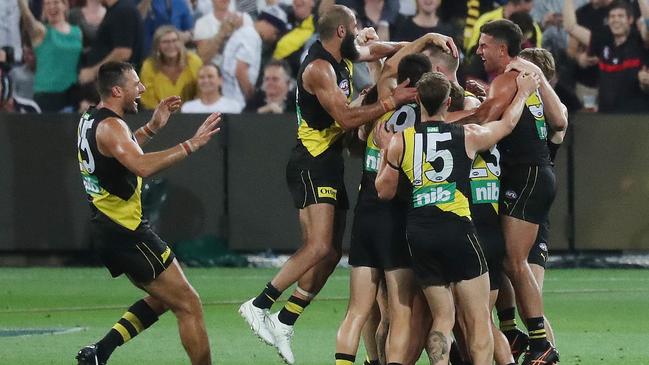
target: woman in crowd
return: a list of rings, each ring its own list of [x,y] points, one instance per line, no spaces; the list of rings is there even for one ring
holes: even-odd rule
[[[106,8],[102,5],[100,0],[85,0],[70,10],[69,19],[70,23],[79,26],[83,35],[83,41],[84,53],[89,50],[95,39],[97,32],[106,12]]]
[[[159,102],[169,96],[178,95],[184,100],[192,100],[196,94],[196,84],[199,70],[202,64],[201,59],[193,52],[187,50],[182,42],[180,33],[174,26],[161,26],[156,31],[154,35],[151,54],[144,62],[140,74],[141,79],[146,88],[141,98],[141,103],[145,109],[155,109]]]
[[[73,90],[77,80],[77,71],[82,49],[82,34],[80,28],[69,23],[66,18],[68,7],[67,0],[44,0],[43,7],[43,14],[44,22],[37,20],[32,13],[26,0],[18,0],[23,21],[32,43],[36,58],[36,72],[34,78],[34,99],[39,105],[43,112],[57,112],[76,103]]]
[[[211,113],[215,112],[228,113],[241,113],[242,106],[236,100],[227,98],[222,96],[221,87],[223,82],[221,72],[219,67],[212,63],[206,63],[200,69],[198,75],[198,80],[199,98],[187,102],[181,107],[181,112],[186,113]]]

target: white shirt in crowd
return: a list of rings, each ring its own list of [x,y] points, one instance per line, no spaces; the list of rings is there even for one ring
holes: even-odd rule
[[[221,21],[217,19],[212,11],[204,15],[197,20],[194,29],[193,40],[205,40],[213,37],[220,31]],[[243,15],[243,27],[254,27],[252,18],[245,12]],[[211,61],[220,67],[222,67],[223,55],[217,53]]]
[[[0,47],[7,46],[13,47],[14,51],[14,57],[16,62],[20,62],[22,59],[22,48],[20,26],[20,17],[21,17],[18,5],[18,0],[0,0]]]
[[[217,102],[210,104],[205,104],[199,99],[195,99],[187,102],[182,105],[181,110],[182,113],[202,113],[204,114],[218,112],[224,113],[237,114],[241,113],[243,107],[239,103],[234,100],[230,99],[226,97],[221,97]]]
[[[255,85],[260,70],[262,45],[262,41],[254,26],[243,26],[235,31],[226,43],[223,53],[223,63],[222,67],[223,79],[222,92],[224,96],[234,99],[242,105],[242,109],[247,104],[244,95],[236,78],[236,71],[237,61],[241,61],[249,65],[248,72],[248,78],[252,85]]]

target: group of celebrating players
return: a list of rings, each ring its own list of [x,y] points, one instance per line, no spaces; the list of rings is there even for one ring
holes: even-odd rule
[[[521,49],[521,28],[505,19],[483,25],[477,52],[489,73],[496,75],[486,91],[474,83],[469,93],[457,84],[458,52],[451,38],[433,32],[409,43],[382,42],[371,27],[358,31],[354,14],[347,7],[336,5],[319,19],[320,40],[311,47],[299,70],[297,84],[297,140],[286,169],[286,180],[298,213],[304,243],[257,296],[242,304],[238,311],[260,339],[276,348],[285,363],[295,364],[291,343],[295,322],[326,282],[340,259],[348,201],[344,183],[343,152],[346,131],[354,131],[350,149],[361,144],[364,157],[362,181],[355,209],[349,260],[351,266],[349,306],[336,336],[335,365],[353,365],[362,336],[367,354],[366,364],[414,364],[425,349],[431,364],[515,365],[522,353],[524,365],[544,365],[559,362],[551,328],[545,317],[541,292],[547,255],[548,215],[556,189],[552,162],[567,127],[567,111],[550,84],[555,67],[551,54],[543,49]],[[121,64],[106,64],[99,71],[99,87],[103,105],[83,115],[79,127],[78,151],[83,181],[93,209],[93,234],[100,256],[114,277],[123,273],[150,295],[132,305],[103,339],[78,351],[78,364],[105,364],[115,349],[154,323],[168,309],[178,317],[181,340],[193,365],[212,363],[200,302],[169,248],[141,218],[140,179],[176,163],[202,147],[218,130],[219,114],[210,115],[192,138],[163,152],[143,153],[140,147],[159,131],[179,105],[178,98],[169,98],[160,103],[151,121],[132,134],[121,118],[126,112],[137,111],[136,98],[145,90],[133,69]],[[353,62],[368,62],[377,84],[353,100]],[[285,307],[271,315],[271,306],[292,284],[297,284]],[[527,334],[515,327],[516,306],[525,323]],[[497,328],[491,315],[496,307],[501,327]]]

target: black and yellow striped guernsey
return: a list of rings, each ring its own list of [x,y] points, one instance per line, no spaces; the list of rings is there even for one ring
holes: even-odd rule
[[[142,221],[141,187],[142,179],[131,172],[116,159],[107,157],[100,153],[97,146],[96,135],[97,127],[103,120],[113,117],[122,118],[107,108],[91,110],[83,114],[78,126],[78,161],[85,190],[94,213],[99,213],[107,217],[114,222],[132,231],[136,230]],[[135,142],[135,137],[131,136]]]
[[[318,100],[316,96],[306,91],[303,86],[302,76],[306,67],[315,60],[322,59],[330,63],[335,71],[338,85],[350,102],[353,92],[352,86],[353,64],[349,59],[343,59],[339,64],[335,59],[322,45],[320,41],[316,41],[311,47],[299,70],[297,82],[296,102],[298,130],[297,135],[298,140],[297,149],[302,150],[306,159],[317,157],[329,151],[333,153],[342,151],[342,146],[340,139],[344,132],[343,128],[327,113]]]
[[[470,175],[471,183],[471,199],[470,203],[471,213],[474,220],[475,224],[488,225],[494,226],[499,224],[498,211],[498,203],[500,191],[500,176],[501,172],[500,163],[500,153],[495,145],[489,150],[478,153],[474,159]]]
[[[416,124],[403,132],[404,151],[403,158],[400,164],[401,168],[407,176],[412,186],[410,216],[433,217],[449,215],[471,219],[469,203],[470,193],[470,181],[469,177],[472,161],[466,154],[464,131],[463,126],[435,121],[429,121]]]

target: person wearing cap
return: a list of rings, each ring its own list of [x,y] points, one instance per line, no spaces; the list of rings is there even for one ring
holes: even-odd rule
[[[254,95],[256,82],[259,74],[261,64],[262,42],[266,44],[273,44],[286,30],[286,13],[278,6],[271,6],[262,10],[253,26],[244,25],[232,33],[224,46],[222,67],[223,75],[223,96],[236,100],[243,108],[248,100]]]
[[[41,110],[37,103],[32,100],[13,95],[13,85],[8,73],[5,69],[0,68],[0,112],[32,113],[41,113]],[[3,62],[2,55],[0,55],[0,62]]]

